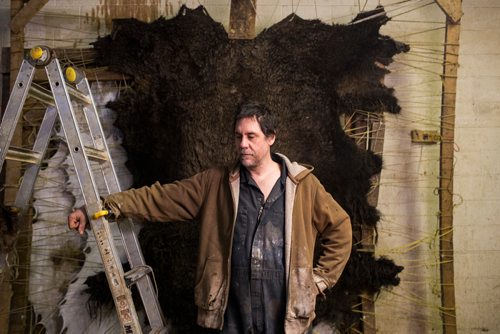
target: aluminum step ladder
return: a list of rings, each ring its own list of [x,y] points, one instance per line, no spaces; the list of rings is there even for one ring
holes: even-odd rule
[[[135,284],[140,295],[150,326],[145,328],[151,333],[167,333],[166,322],[159,304],[152,280],[153,274],[151,268],[146,265],[133,226],[134,222],[130,219],[120,220],[119,228],[131,270],[125,273],[118,255],[106,216],[101,214],[104,210],[98,188],[95,182],[96,164],[98,173],[102,173],[108,194],[121,191],[120,186],[109,152],[87,79],[77,68],[70,66],[62,67],[53,50],[44,46],[37,46],[32,49],[23,61],[0,125],[0,171],[5,159],[20,161],[27,164],[14,205],[23,212],[27,211],[42,160],[47,150],[51,133],[58,117],[65,136],[88,213],[97,213],[89,216],[90,225],[95,237],[116,309],[122,333],[142,333],[142,329],[132,297],[131,286]],[[28,95],[34,98],[55,106],[55,108],[47,108],[34,144],[31,150],[10,146],[16,126],[20,119],[25,101]],[[77,111],[84,114],[78,121],[85,118],[93,144],[84,146],[79,126],[77,122]],[[50,85],[50,90],[32,84],[36,68],[44,68]],[[72,105],[75,100],[83,106],[82,111]],[[92,166],[90,161],[97,161]]]

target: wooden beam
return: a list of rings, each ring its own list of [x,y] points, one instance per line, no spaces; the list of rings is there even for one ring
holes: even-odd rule
[[[440,212],[439,222],[440,238],[440,254],[441,294],[443,329],[443,334],[452,334],[457,333],[455,303],[454,268],[453,243],[453,192],[454,160],[455,138],[454,140],[455,121],[456,86],[457,82],[460,29],[460,21],[454,22],[452,18],[448,16],[446,24],[446,29],[444,57],[442,97],[441,120],[440,168],[439,204]]]
[[[461,18],[463,15],[463,13],[461,9],[461,0],[435,0],[436,3],[453,23],[457,23]]]
[[[89,81],[120,81],[133,79],[130,75],[117,72],[111,71],[106,67],[92,67],[94,63],[96,52],[93,48],[79,48],[75,49],[69,48],[56,48],[53,49],[62,65],[69,63],[81,63],[90,64],[88,68],[81,68]],[[38,83],[47,81],[46,73],[44,69],[37,69],[34,76],[33,81]],[[24,58],[24,55],[29,53],[30,49],[25,48],[23,54],[22,52],[23,57],[17,60],[20,64]],[[14,52],[9,48],[2,48],[8,52]],[[15,79],[15,75],[13,80],[11,80],[11,86]],[[6,59],[5,55],[2,59]]]
[[[84,69],[83,71],[86,77],[89,82],[96,81],[120,81],[132,79],[129,75],[124,74],[110,71],[106,69],[100,68],[92,68],[90,69]],[[33,81],[36,82],[47,82],[47,77],[44,69],[37,69],[34,76]]]
[[[26,25],[31,19],[35,15],[38,13],[49,0],[30,0],[11,18],[10,28],[13,33],[19,33],[23,31]]]
[[[84,72],[86,77],[88,81],[92,82],[93,81],[119,81],[128,80],[132,79],[132,77],[128,75],[120,73],[110,71],[106,69],[85,69]]]
[[[255,37],[256,9],[256,0],[231,0],[230,14],[229,31],[228,35],[230,39],[251,39]]]

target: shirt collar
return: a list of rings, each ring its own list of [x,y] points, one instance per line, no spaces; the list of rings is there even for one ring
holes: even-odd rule
[[[283,159],[278,155],[274,153],[271,153],[271,159],[281,165],[281,169],[280,182],[282,186],[284,186],[286,182],[287,174],[286,164],[284,159]],[[252,178],[250,177],[249,172],[243,165],[240,165],[240,177],[241,182],[249,184],[256,185]]]

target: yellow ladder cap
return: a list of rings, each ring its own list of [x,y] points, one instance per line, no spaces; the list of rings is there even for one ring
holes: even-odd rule
[[[76,80],[77,76],[77,74],[74,68],[70,66],[68,66],[65,71],[66,79],[70,82],[74,82]]]
[[[43,49],[39,46],[35,46],[37,47],[33,47],[30,51],[30,55],[32,59],[36,60],[40,59],[43,55]]]
[[[95,220],[101,217],[106,216],[110,213],[109,212],[108,210],[101,210],[96,212],[92,215],[92,219]]]

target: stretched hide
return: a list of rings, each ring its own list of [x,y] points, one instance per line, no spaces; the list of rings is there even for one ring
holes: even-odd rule
[[[350,25],[328,25],[316,20],[304,20],[293,14],[263,32],[253,40],[229,40],[223,26],[210,18],[202,6],[192,11],[184,6],[175,18],[168,20],[162,18],[148,24],[133,19],[115,21],[113,33],[94,42],[100,64],[133,77],[130,89],[107,105],[118,112],[117,126],[124,132],[124,143],[129,159],[127,165],[132,173],[136,187],[150,184],[156,181],[167,182],[186,177],[214,165],[228,164],[234,162],[233,133],[233,117],[238,105],[244,101],[253,100],[265,103],[279,118],[279,128],[274,150],[288,155],[291,159],[315,166],[315,173],[327,189],[351,216],[355,228],[361,225],[375,228],[379,217],[378,211],[368,204],[366,197],[371,185],[370,178],[381,171],[383,159],[372,152],[361,149],[344,131],[340,116],[360,110],[373,113],[391,112],[396,114],[400,109],[392,91],[382,83],[394,55],[408,50],[407,46],[379,33],[380,26],[388,20],[382,8],[359,15]],[[198,235],[196,223],[146,225],[140,233],[146,261],[154,267],[159,285],[161,303],[167,315],[180,330],[194,332],[195,312],[192,293],[194,265]],[[340,284],[334,294],[356,296],[364,287],[339,291],[344,285]],[[392,262],[392,284],[397,284],[395,277],[401,269]],[[317,315],[337,322],[330,309]],[[332,303],[334,313],[345,308],[350,310],[351,306]],[[377,270],[377,261],[371,256],[370,272]],[[362,261],[351,261],[350,266],[361,265]],[[347,269],[349,273],[360,272]]]

